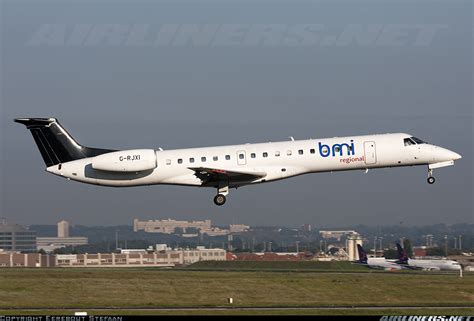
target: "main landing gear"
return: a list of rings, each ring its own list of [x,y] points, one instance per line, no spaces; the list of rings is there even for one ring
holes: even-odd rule
[[[433,175],[433,171],[432,169],[428,169],[428,175],[427,182],[430,184],[434,184],[436,180],[435,179],[432,175]]]
[[[214,202],[217,206],[221,206],[225,204],[226,200],[226,196],[222,195],[223,194],[219,194],[214,197]]]
[[[230,194],[229,193],[229,188],[226,184],[225,186],[219,186],[218,190],[218,194],[214,197],[214,202],[217,206],[221,206],[225,204],[226,200],[226,195]]]

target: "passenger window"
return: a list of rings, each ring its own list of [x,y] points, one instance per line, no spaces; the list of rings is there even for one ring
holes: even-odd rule
[[[166,160],[166,165],[171,165],[171,160],[169,159]]]
[[[213,159],[214,161],[218,161],[218,156],[214,156]]]
[[[201,162],[206,162],[206,157],[201,157]]]
[[[292,155],[292,151],[290,150],[287,151],[287,156],[291,156]]]
[[[195,159],[194,158],[190,158],[189,161],[190,163],[194,163]]]
[[[276,157],[279,157],[280,156],[280,152],[278,151],[276,151],[275,154]]]
[[[334,151],[336,152],[340,152],[340,147],[336,146],[335,148],[334,146]]]
[[[268,153],[266,152],[264,152],[263,155],[264,158],[268,157]]]
[[[256,158],[256,154],[255,153],[251,153],[251,158]]]
[[[315,154],[315,149],[310,149],[310,153],[313,154]]]
[[[183,159],[178,159],[177,163],[178,161],[178,164],[182,164],[183,163]]]
[[[230,155],[226,155],[225,158],[226,160],[230,160],[231,158],[231,156]]]
[[[242,153],[240,154],[239,155],[239,159],[244,159],[245,155]]]
[[[303,156],[304,152],[303,150],[299,150],[298,152],[301,156],[302,154]]]

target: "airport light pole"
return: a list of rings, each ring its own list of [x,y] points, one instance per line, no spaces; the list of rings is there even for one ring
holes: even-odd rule
[[[447,235],[444,236],[445,242],[445,255],[447,258],[448,254],[448,239]]]
[[[375,236],[374,239],[374,257],[377,257],[377,253],[376,252],[377,248],[376,250],[377,242],[377,236]]]
[[[115,244],[116,242],[115,246],[115,249],[118,250],[118,229],[116,229],[115,234]]]
[[[383,253],[383,237],[379,237],[379,242],[380,240],[379,244],[380,242],[379,247],[380,249]]]
[[[299,245],[300,241],[298,241],[294,242],[296,243],[296,253],[299,253]]]

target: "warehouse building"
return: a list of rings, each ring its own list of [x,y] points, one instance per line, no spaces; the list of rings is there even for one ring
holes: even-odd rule
[[[80,254],[56,255],[56,265],[59,267],[143,267],[147,266],[166,267],[171,267],[190,264],[200,261],[226,261],[226,251],[222,249],[206,249],[202,247],[195,249],[169,249],[160,245],[156,248],[160,250],[151,252],[146,250],[123,250],[119,253]]]
[[[44,255],[37,253],[28,253],[10,252],[0,251],[0,267],[55,267],[55,257],[51,255]]]

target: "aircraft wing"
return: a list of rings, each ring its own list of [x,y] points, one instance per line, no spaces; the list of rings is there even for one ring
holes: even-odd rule
[[[219,182],[229,182],[229,184],[236,183],[242,183],[249,182],[265,177],[267,174],[264,172],[238,171],[234,170],[229,170],[212,168],[200,167],[188,168],[194,171],[196,176],[203,181],[203,185],[213,185]]]

